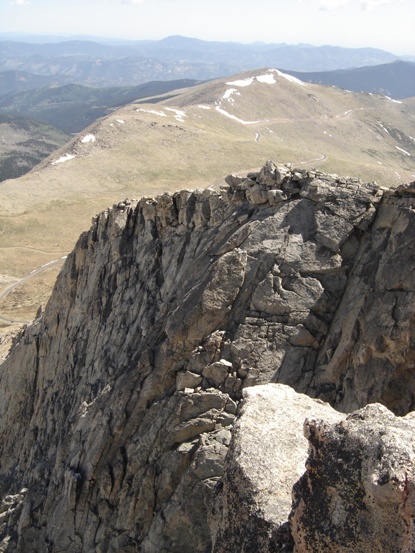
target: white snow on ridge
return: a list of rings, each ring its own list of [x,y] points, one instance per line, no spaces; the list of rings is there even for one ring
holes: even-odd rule
[[[63,156],[57,160],[53,162],[52,161],[52,165],[56,165],[57,164],[62,163],[75,158],[75,156],[70,154],[65,154],[67,155]]]
[[[96,138],[93,134],[87,134],[81,139],[81,143],[95,142]]]
[[[381,123],[383,122],[378,121],[378,125],[388,134],[390,134],[386,127]]]
[[[402,102],[391,98],[387,96],[384,96],[384,98],[394,103],[402,104]]]
[[[412,155],[403,149],[397,146],[395,146],[396,149],[408,156],[410,156]]]
[[[187,116],[186,115],[184,111],[179,110],[172,108],[165,107],[167,108],[164,108],[168,111],[174,112],[175,114],[175,119],[181,122],[185,121],[184,120],[183,118]]]
[[[261,75],[255,77],[251,77],[226,83],[228,85],[234,86],[243,87],[251,85],[255,78],[259,82],[264,83],[273,84],[277,83],[273,74],[274,72],[279,76],[288,80],[296,84],[306,87],[308,86],[306,83],[295,77],[284,73],[276,69],[269,69],[270,73]]]
[[[161,116],[162,117],[167,117],[167,116],[164,112],[160,111],[152,110],[148,110],[140,108],[137,108],[136,111],[139,112],[143,112],[152,114]]]
[[[237,93],[237,90],[233,88],[229,89],[227,89],[222,97],[224,99],[229,99],[233,93]]]
[[[208,110],[210,110],[210,106],[202,105],[198,105],[198,108]]]
[[[230,114],[218,106],[217,105],[216,109],[218,112],[244,125],[248,125],[253,124],[260,123],[260,121],[245,121],[236,117],[236,116]]]
[[[254,77],[247,77],[249,78],[234,81],[225,83],[228,85],[241,87],[245,87],[251,85],[254,79]]]
[[[256,78],[258,82],[269,84],[275,84],[276,82],[274,75],[270,74],[265,74],[263,75],[257,76]]]
[[[174,118],[179,121],[183,122],[186,115],[184,111],[172,108],[165,107],[165,111],[169,111],[174,113]],[[161,117],[168,117],[168,113],[167,115],[164,111],[151,110],[149,110],[142,108],[138,108],[134,111],[147,113],[160,116]]]
[[[289,81],[302,86],[306,87],[308,86],[307,83],[306,83],[295,77],[284,73],[276,69],[272,70],[277,73],[277,75],[286,79]]]

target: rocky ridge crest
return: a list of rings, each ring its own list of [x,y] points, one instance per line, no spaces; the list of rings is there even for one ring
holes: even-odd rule
[[[351,411],[379,401],[400,416],[415,408],[412,368],[415,274],[413,270],[415,183],[390,191],[353,179],[267,163],[262,170],[244,177],[229,176],[220,191],[205,189],[124,201],[96,217],[89,232],[83,234],[66,262],[44,314],[19,335],[0,372],[0,490],[5,514],[0,522],[3,551],[134,552],[204,552],[210,549],[217,522],[209,524],[207,514],[224,476],[224,463],[243,390],[269,382],[286,384],[299,392],[328,401],[339,411]]]

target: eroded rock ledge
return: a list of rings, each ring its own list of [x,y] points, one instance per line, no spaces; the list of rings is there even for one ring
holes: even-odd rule
[[[66,262],[44,314],[20,334],[0,373],[0,493],[7,506],[0,528],[4,551],[130,552],[155,553],[205,553],[211,546],[211,531],[206,519],[214,488],[223,477],[223,464],[243,390],[255,385],[277,382],[330,402],[337,410],[352,411],[377,400],[399,415],[415,408],[413,373],[414,317],[414,184],[389,192],[353,179],[268,164],[245,178],[230,176],[221,191],[197,190],[120,203],[96,218],[90,231],[83,234]]]

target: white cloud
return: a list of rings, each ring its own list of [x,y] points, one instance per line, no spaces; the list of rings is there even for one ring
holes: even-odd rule
[[[144,0],[100,0],[105,4],[116,4],[131,5],[135,5],[142,4],[146,1]]]
[[[321,9],[324,10],[331,10],[336,9],[350,2],[350,0],[321,0]]]
[[[380,6],[404,1],[402,0],[360,0],[359,3],[360,7],[364,10],[370,10]],[[351,4],[353,0],[320,0],[321,10],[333,10],[341,7],[347,4]]]
[[[362,9],[367,10],[378,7],[378,6],[390,4],[395,3],[400,1],[402,0],[362,0],[360,3]]]
[[[24,5],[28,5],[29,4],[29,0],[12,0],[10,4],[22,6]]]

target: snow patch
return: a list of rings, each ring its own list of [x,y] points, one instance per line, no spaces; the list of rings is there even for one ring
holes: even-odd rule
[[[411,154],[405,150],[397,146],[395,146],[396,149],[408,156],[411,156]]]
[[[117,119],[117,121],[116,119],[117,123],[121,124],[125,124],[125,120],[121,119]]]
[[[75,158],[75,156],[71,154],[66,154],[66,155],[61,157],[53,162],[52,161],[52,165],[56,165],[57,164],[62,163]]]
[[[257,76],[256,78],[258,82],[269,84],[275,84],[276,82],[275,78],[273,74],[265,74],[263,75]]]
[[[81,143],[95,142],[96,138],[93,134],[87,134],[81,139]]]
[[[179,110],[172,108],[166,108],[168,107],[164,108],[168,111],[174,112],[175,114],[175,119],[181,122],[185,121],[184,120],[184,117],[186,117],[186,115],[184,111]]]
[[[237,90],[233,88],[226,90],[223,96],[221,97],[224,99],[229,99],[233,93],[237,93]]]
[[[225,83],[228,85],[241,87],[245,87],[251,85],[254,79],[254,77],[249,77],[247,78]]]
[[[295,77],[284,73],[276,69],[274,70],[273,71],[277,73],[277,75],[288,80],[289,81],[304,87],[307,87],[308,85],[306,83]]]
[[[218,106],[217,105],[216,110],[223,115],[236,121],[244,125],[247,125],[259,123],[262,121],[245,121],[236,117],[236,116],[230,114]]]
[[[384,98],[394,103],[402,104],[402,102],[391,98],[387,96],[384,96]]]
[[[137,108],[136,111],[139,112],[143,112],[152,114],[157,115],[163,117],[167,117],[166,113],[165,113],[161,111],[152,110],[148,110],[141,108]]]
[[[226,83],[228,85],[240,87],[245,87],[250,85],[256,80],[261,83],[271,84],[275,84],[276,82],[274,75],[271,73],[265,74],[254,77],[254,76]],[[273,71],[278,71],[276,70],[270,70]],[[280,73],[284,76],[285,74]]]
[[[378,124],[387,134],[391,134],[389,132],[383,124],[379,121],[378,120]]]
[[[198,108],[206,110],[210,110],[210,106],[202,105],[198,105]]]

